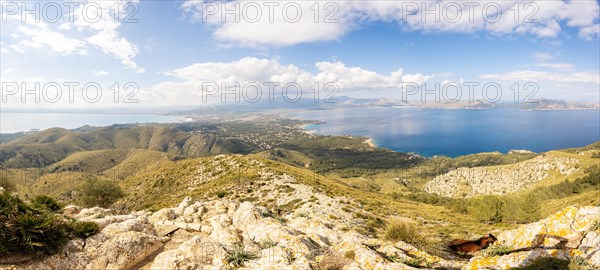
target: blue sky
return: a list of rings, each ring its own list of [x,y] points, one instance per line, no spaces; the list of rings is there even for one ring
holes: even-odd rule
[[[435,83],[496,82],[503,87],[503,99],[511,99],[508,86],[533,82],[540,87],[535,97],[598,102],[600,97],[599,1],[561,1],[495,2],[485,18],[483,8],[489,2],[481,2],[473,8],[473,19],[468,18],[465,2],[445,1],[430,2],[412,1],[309,1],[291,2],[303,11],[297,22],[289,23],[278,8],[271,23],[265,14],[269,9],[260,1],[224,2],[180,1],[84,1],[69,15],[63,1],[56,2],[63,14],[58,22],[52,22],[44,16],[46,2],[41,2],[37,11],[42,17],[39,23],[22,14],[24,7],[35,8],[34,2],[2,1],[1,58],[0,74],[3,85],[3,107],[62,106],[90,106],[84,101],[45,103],[23,102],[18,94],[5,95],[5,85],[40,84],[72,82],[97,82],[102,86],[103,99],[93,105],[106,106],[115,105],[109,94],[110,87],[118,82],[121,89],[127,81],[137,84],[136,100],[145,105],[176,105],[199,104],[202,96],[199,86],[206,82],[226,83],[228,87],[234,83],[265,82],[297,82],[305,90],[315,83],[332,83],[339,87],[339,96],[400,98],[404,83],[427,84],[426,88],[433,88]],[[89,5],[98,6],[103,12],[98,21],[91,22],[81,8]],[[220,12],[226,6],[231,9],[236,3],[249,10],[237,9],[241,19],[238,23],[231,15],[223,20]],[[258,22],[250,22],[253,7],[259,7],[263,13]],[[459,21],[451,19],[457,5],[462,9]],[[496,23],[493,17],[496,6],[504,11]],[[435,10],[423,18],[423,7]],[[317,17],[311,7],[319,4],[320,13]],[[120,7],[120,16],[114,17],[114,7]],[[535,22],[524,22],[528,13]],[[220,10],[208,14],[208,8]],[[513,15],[516,9],[520,10],[520,16]],[[408,12],[415,5],[420,9]],[[441,18],[436,22],[435,13]]]

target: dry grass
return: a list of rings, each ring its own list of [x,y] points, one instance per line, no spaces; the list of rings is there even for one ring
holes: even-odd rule
[[[415,246],[421,246],[427,243],[427,239],[422,235],[417,227],[413,223],[409,223],[405,221],[398,218],[393,218],[388,220],[384,229],[384,233],[383,237],[385,240],[397,242],[398,241],[402,241]]]
[[[321,260],[318,261],[313,267],[314,270],[341,270],[349,263],[349,259],[346,258],[340,254],[332,250],[327,250],[322,256]]]

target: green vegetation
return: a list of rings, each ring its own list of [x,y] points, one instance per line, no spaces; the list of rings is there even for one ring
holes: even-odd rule
[[[50,211],[54,212],[58,211],[63,208],[62,207],[55,199],[49,196],[45,195],[37,195],[32,201],[32,205],[37,208],[44,208]]]
[[[70,227],[73,235],[82,238],[86,238],[95,234],[99,232],[101,230],[100,229],[97,223],[93,222],[81,221],[74,221],[69,224]]]
[[[224,198],[228,193],[225,191],[219,191],[216,193],[216,197],[219,198]]]
[[[548,258],[543,258],[539,259],[524,267],[520,267],[510,268],[510,270],[569,270],[569,261],[559,259],[550,257]]]
[[[496,196],[487,195],[489,196],[482,196],[473,198],[469,201],[469,205],[468,212],[480,221],[485,222],[497,223],[502,221],[502,215],[505,202]]]
[[[63,203],[130,209],[157,209],[175,204],[186,196],[209,200],[226,197],[242,201],[254,201],[270,210],[267,214],[285,223],[283,216],[294,211],[307,202],[319,203],[315,200],[297,200],[281,205],[261,199],[270,191],[263,189],[270,185],[269,177],[263,178],[263,171],[277,176],[288,175],[298,181],[330,196],[336,196],[356,202],[342,207],[345,212],[360,212],[362,224],[355,229],[369,235],[384,234],[384,221],[393,216],[402,216],[411,219],[420,218],[422,233],[440,233],[443,238],[469,233],[482,234],[492,229],[512,227],[516,224],[534,221],[569,205],[584,204],[598,205],[600,168],[588,168],[596,159],[591,159],[600,143],[577,149],[543,153],[555,156],[559,153],[578,160],[581,170],[566,178],[559,174],[550,181],[546,181],[517,194],[468,198],[446,198],[422,192],[422,185],[436,176],[457,168],[512,164],[538,156],[532,153],[481,153],[453,158],[437,157],[427,159],[412,155],[371,147],[364,142],[365,138],[346,136],[311,136],[296,127],[301,121],[281,119],[258,120],[254,121],[237,120],[163,125],[118,125],[102,128],[88,128],[77,130],[51,129],[27,135],[4,144],[0,153],[0,163],[3,175],[22,176],[16,186],[0,178],[0,185],[32,198],[39,194],[48,194]],[[281,193],[294,193],[294,187],[281,185],[274,191]],[[38,208],[57,209],[50,201],[40,202]],[[585,149],[593,153],[577,154]]]
[[[598,232],[600,232],[600,219],[598,219],[594,221],[590,228],[590,230]]]
[[[354,259],[356,255],[354,250],[349,250],[344,253],[344,258],[351,260],[353,260]]]
[[[40,196],[37,204],[24,202],[17,195],[12,195],[3,191],[0,195],[0,254],[23,254],[39,252],[50,254],[56,253],[61,247],[65,245],[70,237],[87,237],[98,232],[98,225],[94,223],[83,223],[75,222],[69,223],[59,215],[52,212],[47,207],[39,207],[39,202],[45,202],[54,201],[53,199]]]
[[[113,204],[115,201],[124,196],[124,193],[120,187],[111,180],[103,179],[91,179],[86,182],[81,190],[81,195],[80,199],[84,206],[89,207],[94,206],[98,206],[106,208]]]
[[[431,268],[432,264],[424,260],[415,258],[412,258],[408,259],[401,262],[409,266],[417,268]]]
[[[243,244],[244,243],[237,243],[229,250],[227,250],[226,261],[232,266],[236,268],[243,267],[244,263],[250,260],[257,258],[257,255],[248,251]]]
[[[383,238],[386,240],[395,242],[397,241],[401,241],[417,246],[421,246],[425,244],[427,240],[420,232],[414,224],[401,220],[397,218],[392,218],[386,222]]]
[[[556,184],[538,187],[522,193],[502,196],[490,195],[482,196],[466,199],[448,198],[421,192],[404,194],[392,193],[391,197],[395,199],[399,199],[403,198],[427,204],[444,206],[450,210],[460,213],[467,213],[481,222],[492,223],[523,223],[532,222],[542,218],[541,207],[542,203],[551,200],[559,199],[586,192],[597,192],[600,188],[600,165],[596,165],[585,170],[586,175],[572,181],[564,181]]]
[[[508,254],[512,252],[513,250],[512,248],[507,246],[501,245],[492,245],[483,251],[484,256],[489,257],[500,256]]]
[[[7,176],[3,175],[1,176],[0,177],[0,187],[4,188],[5,191],[11,193],[16,191],[16,186],[14,182],[10,180],[9,179]]]
[[[575,148],[564,149],[560,150],[560,151],[568,153],[575,153],[583,151],[596,150],[600,150],[600,141],[599,141],[583,147]]]
[[[259,243],[259,246],[263,249],[267,249],[273,247],[277,245],[272,239],[268,238],[265,239]]]
[[[314,161],[310,164],[310,169],[318,173],[335,173],[343,177],[354,177],[364,175],[369,175],[383,170],[408,168],[423,161],[423,158],[414,158],[410,154],[395,152],[385,149],[379,148],[373,149],[364,143],[364,139],[360,138],[343,136],[320,136],[318,137],[307,137],[289,140],[277,147],[283,148],[301,153]],[[290,164],[298,163],[291,161]]]

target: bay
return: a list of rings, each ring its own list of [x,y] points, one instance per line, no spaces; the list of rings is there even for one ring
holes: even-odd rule
[[[366,136],[373,139],[378,146],[401,152],[412,152],[428,157],[439,155],[454,157],[473,153],[497,151],[505,153],[513,149],[522,149],[539,152],[557,149],[583,146],[600,140],[600,110],[564,111],[532,111],[516,109],[458,110],[403,108],[348,108],[346,109],[316,110],[299,111],[292,113],[294,117],[306,120],[318,120],[326,123],[309,125],[304,128],[312,130],[317,134]]]

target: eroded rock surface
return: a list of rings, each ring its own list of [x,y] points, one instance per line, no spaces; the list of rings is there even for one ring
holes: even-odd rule
[[[63,213],[76,219],[96,222],[101,225],[101,232],[87,239],[74,239],[58,254],[13,266],[0,266],[0,269],[214,269],[227,269],[233,266],[243,269],[314,269],[326,262],[343,267],[334,269],[412,269],[416,266],[427,268],[468,269],[505,269],[511,267],[528,265],[536,259],[547,257],[566,259],[580,258],[590,265],[600,268],[600,234],[595,227],[600,217],[600,207],[569,207],[543,220],[500,233],[496,244],[511,247],[511,252],[501,256],[486,256],[479,254],[470,261],[438,257],[401,241],[393,242],[371,238],[357,232],[353,213],[342,208],[355,203],[351,199],[330,197],[307,186],[294,181],[292,177],[286,175],[269,176],[273,184],[268,188],[280,186],[263,193],[262,201],[271,201],[281,208],[287,207],[288,212],[275,214],[273,210],[254,202],[240,202],[225,198],[205,201],[200,201],[187,197],[171,208],[164,208],[155,212],[141,211],[121,215],[110,209],[94,208],[84,209],[74,206],[67,206]]]

